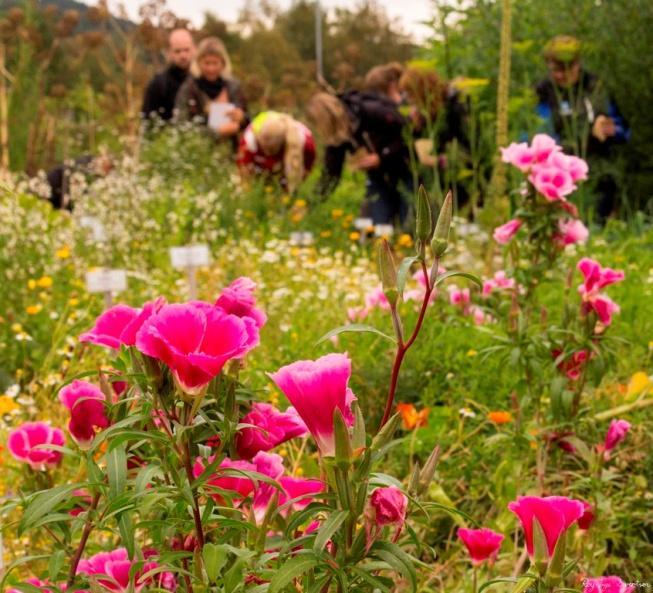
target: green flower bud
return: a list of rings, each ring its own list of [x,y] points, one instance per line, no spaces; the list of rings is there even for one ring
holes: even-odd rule
[[[433,255],[437,258],[441,257],[447,250],[449,241],[449,234],[452,218],[452,194],[450,190],[446,195],[439,214],[431,244]]]
[[[429,240],[433,230],[433,223],[430,203],[428,195],[423,185],[420,185],[417,198],[416,219],[416,235],[418,252],[420,252]]]
[[[384,238],[379,245],[378,256],[379,271],[382,283],[383,291],[391,306],[395,308],[399,296],[397,278],[397,273],[394,260],[389,243]]]

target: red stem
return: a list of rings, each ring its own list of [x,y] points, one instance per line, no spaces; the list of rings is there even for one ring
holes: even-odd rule
[[[405,355],[416,339],[421,329],[425,316],[433,289],[432,282],[434,284],[435,279],[431,280],[429,276],[425,262],[421,261],[422,268],[426,281],[426,288],[418,319],[410,338],[403,344],[399,335],[398,338],[398,345],[392,369],[389,391],[387,396],[384,414],[380,425],[379,430],[385,425],[390,417],[393,407],[395,394],[400,370]],[[437,276],[437,262],[436,264],[436,278]]]
[[[205,541],[198,501],[197,498],[197,494],[192,488],[192,484],[194,479],[191,462],[190,446],[188,442],[186,444],[184,458],[184,465],[191,490],[192,500],[193,498],[193,504],[192,508],[196,534],[200,550],[203,549]]]
[[[87,512],[88,514],[78,546],[76,550],[72,561],[67,583],[67,587],[70,588],[74,582],[78,565],[93,527],[91,518],[92,514],[97,508],[100,497],[100,492],[94,494],[90,507]]]

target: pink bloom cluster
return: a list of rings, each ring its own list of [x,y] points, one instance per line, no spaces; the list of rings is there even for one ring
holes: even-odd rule
[[[101,389],[87,381],[75,380],[59,392],[59,400],[70,412],[70,418],[68,429],[72,437],[82,449],[88,449],[94,438],[96,431],[109,427],[109,420],[106,415],[105,406],[105,396]]]
[[[610,423],[602,449],[605,459],[608,460],[610,456],[610,452],[618,446],[625,438],[631,427],[631,424],[625,420],[613,419]]]
[[[245,460],[233,460],[226,458],[221,462],[217,470],[208,478],[207,483],[212,489],[210,494],[217,502],[222,503],[224,499],[219,491],[228,491],[234,494],[234,503],[238,504],[244,499],[252,495],[251,509],[257,522],[261,523],[275,494],[279,495],[277,504],[281,507],[286,506],[282,514],[286,514],[291,510],[301,510],[310,504],[314,496],[324,491],[325,485],[321,480],[300,478],[284,475],[283,459],[280,455],[259,451],[250,462]],[[198,458],[194,465],[193,472],[196,479],[207,470],[205,460]],[[255,473],[273,479],[280,488],[256,479]],[[208,461],[209,465],[215,459],[211,457]],[[228,474],[225,470],[231,470]]]
[[[557,361],[556,365],[558,369],[566,375],[569,380],[576,381],[581,377],[583,370],[588,361],[592,358],[592,354],[587,350],[579,350],[564,359],[558,361],[558,360],[562,353],[561,349],[556,349],[552,351],[553,358]]]
[[[335,451],[334,425],[333,420],[335,408],[339,409],[348,425],[352,425],[354,420],[351,405],[356,398],[348,385],[351,374],[351,361],[347,354],[333,353],[324,356],[314,361],[310,360],[297,361],[281,368],[277,372],[270,374],[271,378],[292,404],[317,443],[321,456],[333,456]]]
[[[604,268],[596,261],[589,258],[583,258],[577,263],[577,268],[584,277],[584,282],[579,286],[578,290],[581,295],[583,301],[582,312],[586,315],[591,311],[595,312],[603,326],[607,326],[611,323],[613,314],[617,313],[621,310],[618,305],[608,297],[601,293],[601,290],[608,286],[622,281],[625,277],[623,271],[619,271],[608,268]]]
[[[495,273],[493,277],[484,281],[482,289],[482,296],[486,298],[490,296],[493,292],[503,290],[513,290],[516,286],[516,281],[512,278],[508,277],[505,271],[501,270]]]
[[[370,496],[366,513],[366,536],[368,549],[381,534],[384,526],[395,526],[395,532],[393,536],[393,542],[398,539],[405,523],[406,514],[408,503],[408,499],[404,493],[398,488],[394,486],[376,488]]]
[[[459,528],[457,532],[458,537],[462,540],[467,549],[473,564],[478,565],[485,561],[489,563],[493,563],[497,556],[505,536],[487,528],[475,529]]]
[[[151,585],[170,591],[176,591],[177,585],[173,574],[169,572],[159,572],[151,576],[145,576],[148,572],[159,567],[158,563],[150,558],[156,556],[156,552],[145,553],[146,561],[142,568],[130,580],[130,572],[135,561],[129,559],[126,548],[119,548],[110,552],[101,552],[87,559],[80,561],[77,570],[77,574],[86,574],[91,582],[96,584],[100,589],[114,593],[126,593],[130,591],[138,593],[146,586]]]
[[[493,322],[493,318],[480,307],[471,303],[471,297],[469,288],[460,289],[455,285],[449,285],[447,289],[449,293],[449,298],[450,304],[460,309],[463,315],[471,316],[476,325],[480,325]]]
[[[43,471],[48,468],[55,468],[61,461],[63,456],[62,452],[51,449],[51,445],[62,447],[66,441],[62,429],[52,427],[44,422],[27,422],[9,433],[7,444],[9,450],[13,457],[19,461],[27,463],[35,470]]]
[[[259,343],[259,331],[267,319],[265,314],[256,308],[253,294],[256,284],[245,277],[236,280],[223,291],[214,304],[198,301],[181,304],[168,304],[162,299],[147,303],[140,309],[134,309],[125,305],[117,305],[99,316],[93,328],[80,336],[80,341],[93,343],[117,349],[123,346],[134,346],[144,354],[165,363],[170,369],[179,386],[188,394],[197,395],[218,374],[229,360],[241,358]]]

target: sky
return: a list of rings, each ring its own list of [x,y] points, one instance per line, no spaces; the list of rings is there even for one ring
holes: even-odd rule
[[[167,5],[180,17],[187,18],[197,25],[202,24],[204,11],[212,12],[221,19],[227,22],[235,21],[239,11],[244,4],[244,0],[167,0]],[[426,26],[420,25],[420,21],[429,19],[431,15],[431,0],[378,0],[379,4],[383,5],[391,16],[398,19],[405,31],[413,35],[417,40],[422,41],[428,36],[429,30]],[[321,0],[324,11],[334,7],[344,7],[353,5],[355,0]],[[122,0],[131,16],[135,17],[142,2],[138,0]],[[276,0],[276,3],[282,7],[287,7],[292,4],[292,0]],[[115,5],[117,0],[109,0],[109,5]],[[92,0],[83,0],[87,3],[92,4]]]

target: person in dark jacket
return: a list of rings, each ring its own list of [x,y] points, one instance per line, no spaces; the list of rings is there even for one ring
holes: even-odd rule
[[[568,36],[557,36],[546,45],[544,53],[549,75],[536,86],[538,101],[537,112],[544,122],[544,130],[559,141],[566,152],[589,160],[590,178],[594,183],[597,196],[596,214],[601,223],[614,211],[618,189],[616,178],[609,170],[617,152],[616,147],[627,142],[630,136],[630,130],[618,107],[599,78],[582,67],[579,39]]]
[[[159,73],[151,80],[146,88],[141,111],[141,117],[146,118],[157,117],[164,121],[172,120],[177,93],[188,76],[190,67],[195,53],[195,45],[190,32],[185,29],[175,29],[169,36],[168,60],[169,64],[163,72]]]
[[[361,213],[371,217],[375,224],[403,223],[408,213],[408,203],[404,195],[412,193],[412,175],[410,170],[408,149],[404,140],[403,130],[406,123],[395,102],[381,94],[356,91],[349,91],[336,96],[324,92],[318,93],[311,98],[306,109],[307,116],[326,143],[324,168],[319,186],[320,194],[327,195],[335,189],[341,177],[346,155],[350,153],[363,153],[354,157],[354,167],[367,173],[366,192],[370,211]]]
[[[48,183],[50,187],[50,194],[48,198],[54,209],[65,209],[71,211],[73,207],[71,180],[75,174],[82,174],[87,180],[105,176],[111,171],[113,164],[110,157],[106,155],[95,156],[85,155],[74,160],[68,161],[57,166],[48,171],[46,177]]]
[[[237,136],[249,123],[246,103],[239,81],[231,76],[231,65],[227,51],[222,41],[215,37],[210,37],[203,40],[199,45],[196,59],[191,69],[193,76],[189,76],[177,93],[176,104],[177,117],[179,121],[201,121],[212,135],[220,139],[227,138],[232,140],[235,150],[237,146]]]

